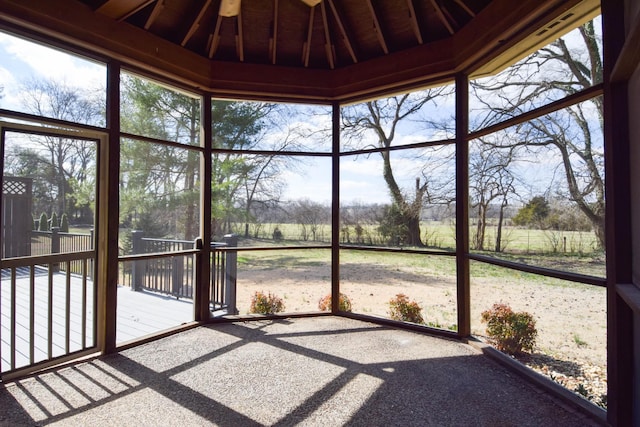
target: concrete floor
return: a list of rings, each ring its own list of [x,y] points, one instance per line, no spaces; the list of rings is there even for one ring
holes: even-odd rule
[[[111,355],[4,384],[0,388],[0,425],[183,426],[297,426],[573,426],[597,425],[596,421],[568,407],[466,344],[416,333],[338,317],[318,317],[202,326]]]

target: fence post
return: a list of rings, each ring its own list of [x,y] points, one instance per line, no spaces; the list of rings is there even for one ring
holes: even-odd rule
[[[184,264],[185,260],[184,256],[175,256],[171,258],[172,266],[172,273],[171,278],[172,282],[171,284],[172,294],[178,298],[188,296],[181,293],[181,289],[184,283]]]
[[[58,227],[51,227],[51,253],[54,254],[60,253],[60,239],[59,232],[60,228]],[[59,263],[54,263],[56,264],[52,264],[52,268],[53,272],[59,272]]]
[[[94,280],[95,276],[95,267],[94,258],[90,258],[89,271],[89,276],[92,281]],[[92,250],[96,247],[94,240],[95,236],[94,232],[94,228],[90,229],[90,249]]]
[[[225,302],[227,306],[227,314],[238,314],[238,311],[236,307],[236,293],[237,271],[237,251],[226,250],[225,289]],[[227,247],[237,247],[238,241],[238,237],[232,233],[224,236],[223,240],[227,245]]]
[[[141,290],[143,286],[145,265],[145,260],[134,260],[132,267],[132,276],[131,291],[137,291]],[[132,254],[140,254],[144,252],[144,251],[142,238],[145,232],[141,231],[135,230],[131,232],[132,244]]]

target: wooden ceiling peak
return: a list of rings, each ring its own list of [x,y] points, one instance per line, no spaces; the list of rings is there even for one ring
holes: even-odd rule
[[[211,60],[275,65],[279,66],[324,69],[340,68],[452,36],[493,0],[351,0],[347,1],[325,0],[253,0],[237,1],[239,12],[233,16],[220,16],[220,9],[226,0],[78,0],[95,11],[116,21],[126,22]]]
[[[229,17],[220,16],[221,0],[59,0],[51,3],[39,0],[0,0],[0,23],[9,31],[34,33],[57,44],[92,53],[97,58],[111,58],[139,71],[166,78],[185,87],[210,91],[220,96],[284,100],[296,99],[315,102],[350,102],[449,81],[455,73],[463,72],[475,76],[492,74],[596,15],[599,10],[599,0],[409,0],[322,0],[318,3],[294,0],[233,0],[240,8]]]

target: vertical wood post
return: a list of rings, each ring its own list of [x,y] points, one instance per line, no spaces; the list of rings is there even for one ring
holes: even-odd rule
[[[469,182],[468,164],[469,160],[468,123],[468,77],[460,72],[455,78],[456,104],[456,263],[457,285],[457,306],[458,334],[462,337],[467,337],[471,334],[470,319],[470,267],[468,255],[469,249],[469,227],[468,216]]]
[[[99,180],[96,207],[98,226],[98,234],[97,309],[98,318],[96,323],[97,329],[98,346],[105,354],[116,350],[117,306],[118,260],[119,206],[120,122],[120,62],[111,60],[107,65],[107,120],[108,136],[106,141],[101,141],[99,152],[98,171]]]
[[[332,216],[331,243],[331,311],[334,315],[339,312],[340,279],[340,217],[340,199],[339,195],[340,177],[340,105],[337,101],[332,104],[332,201],[331,212]]]
[[[237,293],[237,251],[233,250],[225,250],[225,256],[226,260],[225,264],[224,281],[224,304],[227,308],[227,314],[233,315],[238,314],[236,297]],[[228,247],[238,247],[238,236],[231,234],[224,236],[223,240]]]
[[[51,227],[50,233],[51,241],[50,253],[55,254],[60,253],[60,237],[59,233],[60,229],[59,227]],[[52,272],[59,272],[59,263],[55,263],[51,265]]]
[[[638,396],[634,388],[634,337],[633,312],[617,293],[616,285],[632,282],[632,241],[629,237],[632,227],[631,213],[632,209],[630,188],[631,176],[627,87],[627,81],[611,82],[611,74],[625,42],[625,0],[602,0],[601,5],[603,27],[604,55],[603,81],[604,85],[604,114],[606,227],[607,309],[607,371],[608,381],[607,404],[607,419],[612,426],[622,426],[633,425],[633,402]]]
[[[194,320],[199,321],[204,321],[210,318],[210,304],[211,258],[211,202],[212,160],[212,111],[211,94],[203,93],[201,100],[201,144],[202,150],[200,158],[200,238],[199,252],[196,258],[196,280],[194,280]]]
[[[139,291],[143,289],[146,261],[142,260],[132,260],[131,291]],[[131,231],[132,247],[132,254],[139,254],[144,253],[143,243],[142,239],[145,232],[138,230]]]

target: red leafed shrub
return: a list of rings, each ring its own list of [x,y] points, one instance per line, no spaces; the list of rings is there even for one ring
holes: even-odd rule
[[[250,313],[265,314],[273,314],[278,313],[284,311],[285,307],[283,300],[279,297],[270,293],[266,294],[257,290],[251,298],[251,304],[249,309]]]
[[[514,312],[507,304],[499,303],[495,303],[491,309],[482,312],[481,317],[482,322],[487,324],[486,331],[493,345],[499,350],[512,355],[518,354],[524,351],[528,352],[532,351],[534,346],[537,335],[536,324],[535,320],[531,314],[524,312]]]
[[[340,293],[339,296],[339,311],[352,312],[352,303],[350,299],[346,294]],[[322,298],[319,302],[318,307],[321,311],[331,311],[331,294],[328,294]]]
[[[422,309],[416,301],[410,301],[408,296],[404,294],[398,294],[389,301],[389,314],[391,319],[415,323],[419,324],[423,324],[424,320],[421,313]]]

